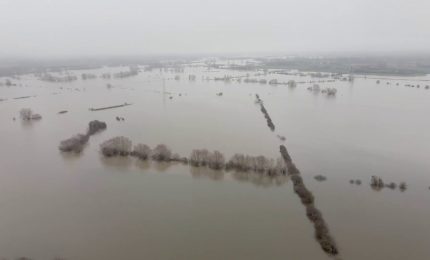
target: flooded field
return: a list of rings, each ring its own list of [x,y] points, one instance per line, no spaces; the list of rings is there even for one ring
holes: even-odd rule
[[[314,238],[314,229],[288,175],[276,178],[249,172],[220,171],[176,163],[143,161],[130,157],[104,158],[99,152],[101,143],[115,136],[126,136],[135,143],[144,143],[153,148],[158,144],[165,144],[181,156],[189,156],[193,149],[220,150],[228,159],[236,153],[279,158],[279,145],[285,145],[298,168],[306,186],[314,194],[316,207],[321,211],[339,250],[338,259],[427,259],[430,255],[428,244],[430,240],[430,189],[430,122],[427,118],[430,111],[430,76],[412,77],[356,77],[353,81],[305,76],[221,69],[211,69],[195,66],[177,72],[156,69],[121,78],[101,78],[101,74],[127,71],[129,67],[121,67],[68,71],[78,79],[70,82],[52,82],[39,80],[35,75],[24,75],[0,87],[0,207],[0,256],[9,259],[24,256],[35,259],[190,259],[330,259]],[[90,120],[106,121],[107,130],[92,135],[81,154],[61,153],[57,147],[61,141],[85,130]],[[407,183],[407,190],[383,188],[377,191],[370,186],[371,176],[378,176],[387,182]],[[22,108],[30,108],[43,117],[39,120],[21,121],[19,113]],[[275,126],[272,132],[256,101],[257,93]],[[335,87],[338,91],[333,95],[310,90],[315,83],[322,89]],[[126,103],[131,105],[98,111],[89,110]],[[94,79],[82,80],[81,73],[99,75]],[[294,80],[297,86],[267,83],[275,79],[278,84]],[[313,178],[322,175],[328,178],[320,183]],[[361,185],[351,184],[349,180],[361,180]],[[232,76],[230,80],[220,80],[226,75]]]

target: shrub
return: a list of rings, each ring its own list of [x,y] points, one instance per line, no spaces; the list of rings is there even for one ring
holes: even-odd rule
[[[297,83],[293,80],[289,80],[287,83],[288,87],[293,88],[297,86]]]
[[[122,136],[118,136],[110,139],[102,143],[100,146],[102,154],[109,157],[110,156],[114,156],[118,155],[125,156],[130,154],[132,143],[128,138]]]
[[[80,153],[82,150],[84,146],[88,141],[90,136],[82,134],[78,134],[68,139],[64,140],[60,142],[59,149],[64,152],[71,152]]]
[[[94,121],[89,122],[89,127],[87,133],[88,135],[92,135],[98,132],[99,131],[106,129],[107,126],[105,122],[100,121],[96,120],[92,120]]]
[[[260,172],[265,172],[268,168],[269,170],[269,162],[267,158],[263,156],[260,155],[260,156],[255,157],[255,159],[251,161],[253,161],[253,166],[255,171]]]
[[[209,151],[205,149],[194,149],[191,153],[189,160],[192,165],[195,166],[203,166],[207,164],[209,160]]]
[[[371,178],[371,182],[370,184],[373,188],[380,189],[384,187],[384,183],[382,179],[376,176],[372,176]]]
[[[297,174],[296,175],[292,175],[291,178],[292,181],[294,186],[299,185],[303,185],[303,180],[301,176]]]
[[[314,222],[322,218],[321,212],[312,205],[310,205],[306,207],[306,214],[310,221]]]
[[[38,120],[42,118],[43,117],[39,114],[33,113],[33,111],[32,110],[28,108],[25,108],[20,110],[20,116],[22,119],[23,120]]]
[[[283,145],[281,145],[280,148],[280,152],[282,156],[282,157],[286,163],[291,163],[292,161],[292,160],[285,146]]]
[[[31,109],[27,108],[24,108],[20,110],[20,117],[24,120],[31,120],[33,113]]]
[[[310,204],[314,202],[314,198],[312,194],[303,184],[298,184],[300,185],[294,185],[294,190],[296,193],[300,198],[303,204],[308,205],[306,204]]]
[[[150,147],[144,144],[138,144],[134,146],[133,150],[132,155],[137,157],[140,159],[144,160],[148,159],[151,154],[151,150]]]
[[[386,185],[386,187],[390,188],[391,189],[396,189],[397,186],[396,183],[392,182],[391,183]]]
[[[335,88],[326,88],[325,91],[326,94],[330,96],[335,96],[337,92],[337,89]]]
[[[297,167],[296,167],[294,163],[287,163],[287,170],[288,174],[293,175],[299,175],[300,173],[300,172]]]
[[[165,145],[164,144],[160,144],[156,146],[152,152],[152,159],[156,160],[157,161],[169,161],[171,158],[172,153],[170,149]]]
[[[278,83],[277,79],[271,79],[269,82],[270,85],[274,85],[278,84]]]
[[[318,175],[314,176],[314,179],[318,181],[325,181],[327,178],[325,176],[321,175]]]
[[[208,166],[213,169],[220,169],[224,168],[225,164],[225,159],[223,154],[218,151],[213,151],[215,152],[210,153],[208,157]]]
[[[269,175],[276,176],[281,175],[285,175],[287,171],[286,168],[286,164],[282,158],[277,158],[274,167],[271,168],[269,172]]]
[[[246,171],[245,155],[237,153],[232,156],[228,162],[227,165],[228,168],[231,168],[242,171]]]

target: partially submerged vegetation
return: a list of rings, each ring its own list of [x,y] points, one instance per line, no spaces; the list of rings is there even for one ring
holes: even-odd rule
[[[275,126],[272,120],[265,107],[263,102],[260,98],[258,94],[256,94],[256,103],[260,105],[261,112],[262,112],[267,122],[268,127],[273,131],[275,130]]]
[[[132,146],[132,144],[131,140],[127,138],[122,136],[118,136],[110,139],[104,142],[100,145],[101,152],[104,156],[108,157],[120,155],[118,156],[126,156],[130,154]]]
[[[335,88],[327,88],[323,90],[322,89],[321,93],[326,94],[329,96],[335,96],[337,92],[337,89]]]
[[[89,121],[89,126],[86,133],[84,134],[79,134],[72,136],[72,137],[65,140],[61,141],[59,146],[59,150],[63,152],[72,152],[79,153],[81,152],[88,141],[90,136],[105,129],[107,127],[105,122],[97,121],[99,120],[95,120],[90,122]]]
[[[285,163],[287,167],[288,173],[291,177],[293,184],[294,190],[301,200],[303,205],[306,207],[306,214],[308,218],[314,225],[315,233],[315,237],[319,243],[321,247],[327,254],[332,255],[337,255],[339,252],[336,244],[334,240],[330,234],[328,227],[320,211],[315,207],[314,202],[315,200],[313,195],[306,187],[301,176],[299,171],[293,162],[285,146],[281,144],[280,148],[280,152]]]
[[[138,75],[139,71],[139,69],[138,68],[134,66],[130,66],[128,71],[121,71],[113,74],[113,77],[116,78],[126,78]]]
[[[82,73],[81,76],[82,80],[96,79],[97,77],[97,75],[90,73]]]
[[[289,80],[287,83],[288,87],[293,88],[295,88],[297,85],[296,81],[292,80]]]
[[[337,89],[333,87],[328,87],[321,90],[320,86],[318,84],[314,84],[312,87],[308,87],[307,90],[312,91],[312,92],[317,94],[318,93],[326,94],[328,96],[335,96],[337,92]]]
[[[384,188],[388,188],[393,190],[397,188],[397,184],[393,182],[387,183],[384,182],[381,177],[376,176],[372,176],[371,178],[370,185],[374,190],[380,190]],[[407,188],[407,186],[405,182],[401,182],[398,186],[400,190],[401,191],[405,191]]]
[[[74,136],[65,140],[61,141],[59,147],[60,151],[65,152],[71,152],[80,153],[83,149],[89,139],[89,135],[85,134],[78,134]]]
[[[151,160],[162,162],[181,162],[186,164],[188,163],[195,167],[207,167],[216,170],[232,170],[240,172],[254,172],[270,176],[275,176],[286,175],[287,170],[286,165],[280,157],[276,160],[267,158],[263,156],[253,156],[241,154],[235,154],[227,161],[222,153],[218,151],[211,152],[206,149],[194,149],[188,158],[179,156],[178,154],[173,153],[166,145],[162,144],[157,145],[155,148],[151,149],[148,145],[140,144],[135,145],[131,151],[132,145],[131,140],[122,136],[109,139],[100,145],[100,151],[105,157],[118,156],[125,156],[129,155],[134,156],[142,160],[153,159]]]
[[[53,82],[70,82],[74,81],[78,79],[78,77],[74,75],[56,76],[53,75],[49,73],[44,73],[38,78],[42,81]]]
[[[88,135],[92,135],[96,133],[105,129],[106,129],[107,126],[105,122],[100,121],[96,120],[94,120],[89,123],[89,127],[87,133]]]
[[[27,121],[34,120],[38,120],[42,118],[42,116],[40,114],[34,113],[33,112],[31,109],[27,108],[24,108],[20,110],[20,116],[22,120]]]
[[[328,178],[322,175],[317,175],[313,177],[315,178],[314,179],[321,182],[322,181],[328,180],[326,179]]]

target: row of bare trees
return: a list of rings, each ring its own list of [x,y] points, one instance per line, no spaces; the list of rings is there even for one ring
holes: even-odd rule
[[[267,122],[268,127],[273,131],[275,130],[275,126],[272,120],[265,107],[263,102],[259,96],[260,95],[256,94],[256,103],[260,105],[261,111],[263,114]]]
[[[309,220],[313,223],[315,232],[315,238],[319,243],[321,247],[327,254],[332,255],[338,255],[338,249],[336,244],[334,240],[330,234],[328,227],[323,217],[321,212],[315,207],[315,200],[313,195],[306,187],[301,176],[300,172],[293,162],[285,146],[281,144],[280,149],[281,155],[286,165],[288,174],[290,175],[292,180],[295,193],[298,195],[306,209],[306,214]]]
[[[211,152],[206,149],[193,149],[189,157],[181,157],[177,154],[173,153],[166,145],[160,144],[152,149],[147,144],[138,144],[132,147],[132,141],[126,137],[120,136],[109,139],[100,145],[100,150],[103,155],[107,157],[116,156],[124,156],[131,155],[143,160],[151,159],[157,161],[188,163],[196,167],[208,167],[215,170],[233,170],[243,172],[251,171],[266,174],[270,176],[276,176],[285,175],[287,171],[286,165],[280,157],[276,160],[267,158],[264,156],[253,156],[241,154],[234,154],[227,162],[224,155],[219,151],[215,151]]]
[[[49,73],[44,73],[46,74],[42,74],[39,78],[40,80],[50,82],[71,82],[77,80],[78,78],[77,76],[73,75],[59,76],[55,76]]]
[[[116,78],[125,78],[134,76],[138,75],[139,71],[138,67],[132,66],[130,66],[128,71],[121,71],[113,74],[113,77]]]
[[[397,188],[397,184],[393,182],[388,183],[384,183],[384,182],[381,177],[376,176],[372,176],[371,178],[370,185],[374,190],[380,190],[384,188],[395,189]],[[407,186],[405,182],[401,182],[398,186],[400,190],[401,191],[405,191],[407,188]]]

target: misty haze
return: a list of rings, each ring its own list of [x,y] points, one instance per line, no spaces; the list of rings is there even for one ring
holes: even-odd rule
[[[369,260],[400,259],[421,260],[430,258],[430,159],[430,30],[429,1],[348,0],[184,1],[92,0],[0,0],[0,234],[0,259],[62,260],[127,259],[204,259],[217,260],[304,259]]]

